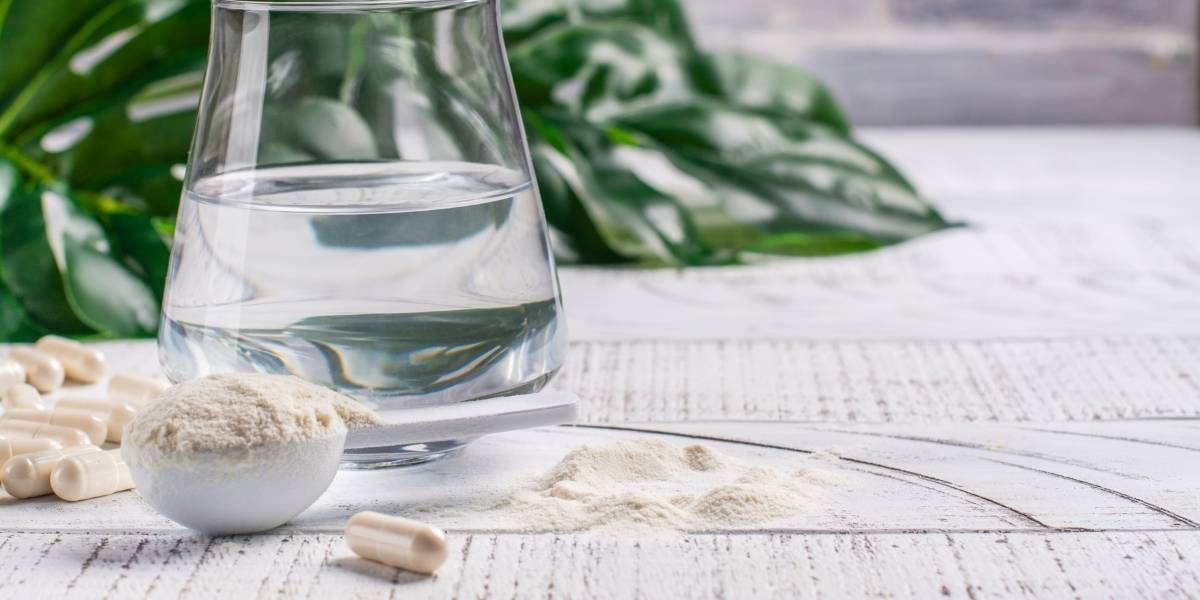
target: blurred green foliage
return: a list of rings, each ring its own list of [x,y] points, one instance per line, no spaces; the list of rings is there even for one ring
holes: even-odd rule
[[[803,71],[738,55],[706,53],[696,46],[677,0],[502,0],[504,34],[545,209],[563,261],[673,266],[732,264],[760,255],[814,256],[869,250],[949,226],[890,164],[854,140],[847,122],[827,89]],[[154,333],[169,253],[169,244],[208,46],[208,0],[0,0],[0,341],[28,340],[49,332],[79,336],[142,336]]]

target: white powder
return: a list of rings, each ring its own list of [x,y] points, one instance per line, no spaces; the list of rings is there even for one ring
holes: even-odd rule
[[[558,531],[599,530],[609,533],[637,534],[659,530],[701,531],[727,527],[759,525],[804,511],[832,480],[826,472],[804,469],[791,474],[769,467],[751,465],[702,445],[681,446],[654,439],[581,446],[573,450],[543,476],[504,498],[494,509],[500,517],[518,522],[526,531]]]
[[[376,415],[349,397],[292,376],[253,374],[219,374],[196,379],[171,387],[132,420],[124,436],[124,445],[137,452],[143,461],[153,462],[157,457],[209,451],[243,450],[260,446],[327,438],[344,434],[347,428],[381,423]]]

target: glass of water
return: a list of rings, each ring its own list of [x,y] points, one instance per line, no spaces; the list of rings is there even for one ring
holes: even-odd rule
[[[384,411],[535,391],[543,387],[564,360],[565,335],[555,269],[499,29],[497,0],[213,0],[211,45],[199,113],[177,224],[159,339],[160,358],[169,377],[176,382],[216,372],[290,373],[338,389]],[[437,443],[377,448],[346,454],[352,463],[374,466],[429,460],[455,450],[470,440],[447,440]]]

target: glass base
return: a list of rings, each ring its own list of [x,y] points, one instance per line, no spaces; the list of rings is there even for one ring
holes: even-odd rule
[[[409,466],[428,462],[454,455],[476,438],[468,438],[456,440],[356,449],[344,451],[340,465],[341,470],[365,470]],[[556,369],[534,379],[498,393],[485,396],[480,398],[525,394],[540,391],[556,373]]]
[[[474,439],[452,440],[438,442],[346,450],[343,454],[340,468],[346,470],[366,470],[410,466],[424,463],[454,455],[460,451]]]

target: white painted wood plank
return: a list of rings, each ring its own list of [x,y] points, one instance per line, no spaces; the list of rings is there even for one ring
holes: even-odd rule
[[[1074,340],[974,341],[628,341],[572,343],[565,366],[550,387],[574,392],[581,397],[581,422],[670,421],[692,419],[741,419],[882,422],[1065,421],[1200,415],[1200,338],[1119,338]],[[158,365],[151,341],[100,343],[116,372],[155,373]],[[103,386],[73,386],[56,394],[101,395]]]
[[[744,423],[735,428],[713,423],[651,425],[641,429],[710,435],[725,439],[742,439],[813,451],[832,446],[831,452],[844,459],[879,464],[945,482],[1011,508],[1043,525],[1056,528],[1108,529],[1118,522],[1127,528],[1200,528],[1200,490],[1194,487],[1191,465],[1200,460],[1196,450],[1109,438],[1085,438],[999,425],[945,426],[873,425],[840,426],[831,424],[798,425],[791,430],[763,423]],[[1183,421],[1157,421],[1159,428],[1179,429]]]
[[[902,166],[908,175],[949,217],[972,223],[972,228],[942,233],[872,254],[787,261],[757,267],[652,271],[566,268],[561,274],[571,332],[575,340],[681,339],[999,339],[1091,336],[1194,335],[1200,331],[1200,304],[1193,302],[1200,290],[1200,205],[1195,203],[1200,177],[1192,159],[1200,150],[1200,133],[1192,130],[1094,130],[920,129],[867,131],[863,136]]]
[[[1200,532],[1061,532],[1039,533],[690,535],[676,538],[615,539],[576,535],[450,535],[451,559],[436,577],[423,577],[355,559],[337,535],[267,535],[209,540],[168,535],[154,536],[28,534],[0,536],[0,568],[9,576],[0,580],[0,598],[24,599],[52,594],[68,598],[376,598],[380,597],[431,598],[462,597],[712,598],[725,597],[784,598],[807,597],[971,598],[1100,597],[1139,598],[1186,597],[1200,588],[1200,576],[1186,557],[1200,554]]]
[[[1081,423],[1048,423],[1011,425],[1015,427],[1035,431],[1052,432],[1089,438],[1094,437],[1170,446],[1200,452],[1200,423],[1190,419],[1186,419],[1165,428],[1158,420],[1140,421],[1125,421]]]
[[[424,518],[454,530],[511,530],[523,524],[486,510],[517,484],[546,470],[576,445],[642,437],[636,432],[562,429],[499,435],[480,440],[458,457],[430,465],[390,471],[339,473],[330,490],[312,507],[289,525],[287,531],[339,532],[350,515],[364,509]],[[820,492],[817,506],[773,527],[807,530],[909,530],[929,528],[1003,530],[1037,528],[1035,524],[959,491],[885,469],[811,459],[799,453],[714,442],[715,447],[747,460],[791,471],[809,466],[836,475],[839,487]],[[153,512],[133,491],[79,504],[66,504],[51,498],[4,502],[5,519],[0,531],[90,531],[176,533],[183,530]],[[911,510],[895,511],[896,501]]]
[[[1200,426],[1195,420],[1095,422],[1098,418],[1200,415],[1200,307],[1193,301],[1200,289],[1200,212],[1194,202],[1200,179],[1187,149],[1200,143],[1197,132],[1132,132],[1107,145],[1086,132],[1044,137],[996,132],[944,136],[936,132],[871,132],[950,215],[979,225],[869,255],[679,273],[564,269],[563,278],[573,339],[572,358],[554,385],[582,393],[587,423],[716,419],[809,420],[821,423],[647,423],[641,427],[773,443],[779,449],[709,441],[730,454],[783,467],[812,463],[797,450],[830,449],[837,458],[816,461],[841,479],[819,506],[770,525],[775,533],[721,533],[638,540],[575,535],[495,534],[504,524],[479,511],[437,517],[451,528],[454,558],[438,578],[422,578],[351,558],[337,534],[349,513],[366,507],[420,515],[423,508],[494,497],[517,474],[542,470],[574,444],[646,434],[598,430],[552,430],[486,438],[455,460],[398,472],[340,474],[331,492],[287,529],[263,536],[212,540],[186,534],[126,493],[82,504],[0,499],[0,598],[28,598],[52,590],[79,597],[444,597],[448,596],[581,597],[840,597],[1185,596],[1200,588],[1196,569],[1200,491],[1194,461]],[[106,344],[116,370],[153,374],[158,368],[150,343]],[[1104,534],[1062,531],[1068,527],[1102,527]],[[1031,421],[998,425],[974,421]]]
[[[313,506],[281,531],[339,533],[350,514],[365,509],[424,518],[453,531],[512,531],[528,526],[506,512],[489,510],[512,488],[540,474],[577,445],[654,436],[680,444],[703,443],[746,461],[790,472],[812,469],[831,485],[813,484],[811,505],[778,520],[720,531],[768,530],[781,532],[984,531],[1200,529],[1200,470],[1181,467],[1196,462],[1198,450],[1119,439],[1045,432],[1026,427],[994,424],[908,425],[815,424],[779,422],[690,422],[552,428],[485,437],[455,458],[401,470],[339,473],[330,490]],[[25,501],[3,500],[4,520],[0,531],[50,532],[179,533],[184,530],[155,514],[133,491],[74,505],[46,498]],[[1169,436],[1200,421],[1159,420],[1152,422]],[[1139,434],[1153,440],[1156,431],[1142,427]],[[1111,423],[1104,430],[1121,434]]]
[[[948,231],[872,253],[839,257],[784,261],[751,267],[668,270],[561,269],[560,273],[571,336],[576,340],[682,339],[919,339],[996,339],[1195,335],[1200,332],[1200,306],[1194,300],[1200,287],[1200,236],[1194,235],[1200,220],[1196,215],[1171,220],[1110,223],[998,224]]]
[[[550,386],[576,392],[581,398],[581,419],[585,422],[666,421],[696,419],[741,419],[883,422],[1064,421],[1200,415],[1200,338],[1123,338],[1119,339],[993,341],[631,341],[573,343],[566,366]]]
[[[923,127],[915,128],[863,128],[857,135],[889,158],[937,204],[960,217],[988,223],[1026,224],[1032,222],[1082,223],[1154,221],[1197,218],[1196,190],[1200,188],[1200,171],[1195,166],[1194,157],[1200,154],[1200,132],[1192,128],[1161,129],[1113,128],[953,128]]]

